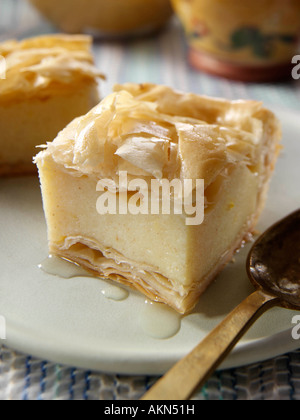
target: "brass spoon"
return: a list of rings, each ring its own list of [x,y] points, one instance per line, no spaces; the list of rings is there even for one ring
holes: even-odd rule
[[[294,310],[300,310],[300,209],[272,227],[256,241],[248,257],[247,264],[247,271],[256,291],[245,300],[189,354],[179,362],[145,394],[142,400],[186,400],[190,398],[198,387],[203,386],[208,379],[251,326],[264,312],[275,306],[279,306]]]

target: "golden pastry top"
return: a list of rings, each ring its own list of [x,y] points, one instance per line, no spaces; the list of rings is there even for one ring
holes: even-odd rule
[[[104,78],[104,76],[95,68],[91,51],[92,38],[88,36],[78,35],[47,35],[24,40],[19,42],[15,40],[10,40],[0,44],[0,56],[4,57],[6,61],[6,78],[0,81],[0,102],[21,97],[21,98],[28,97],[58,93],[65,89],[74,89],[74,85],[87,80],[96,80],[97,77]]]
[[[240,164],[247,165],[254,171],[260,171],[259,165],[267,152],[261,149],[266,146],[269,137],[274,144],[274,136],[279,142],[281,132],[279,123],[273,113],[263,108],[261,102],[251,101],[230,101],[177,92],[168,87],[148,84],[115,85],[114,92],[86,115],[76,119],[51,143],[36,157],[36,162],[41,163],[50,158],[64,169],[75,176],[94,175],[98,178],[111,178],[117,183],[120,171],[127,171],[130,177],[166,179],[204,179],[207,188],[221,173],[225,176],[230,166]]]

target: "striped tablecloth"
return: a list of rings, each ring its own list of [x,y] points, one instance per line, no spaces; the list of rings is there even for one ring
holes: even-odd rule
[[[230,99],[254,99],[264,101],[266,105],[277,105],[283,108],[300,109],[300,86],[298,82],[271,84],[247,84],[215,78],[195,71],[188,66],[186,59],[186,43],[179,24],[175,19],[164,31],[155,37],[121,43],[95,42],[94,50],[98,67],[109,76],[108,80],[102,87],[103,96],[109,93],[114,83],[132,82],[149,82],[167,84],[179,89],[214,96],[221,96]],[[18,399],[37,400],[136,400],[158,379],[138,376],[133,377],[102,374],[97,372],[83,371],[74,367],[67,367],[34,358],[29,355],[24,355],[2,346],[0,350],[0,400]],[[194,398],[198,400],[224,400],[239,399],[243,400],[270,399],[300,399],[300,350],[269,361],[241,368],[216,373]],[[12,37],[20,38],[56,32],[55,28],[47,22],[24,0],[0,0],[0,42]]]

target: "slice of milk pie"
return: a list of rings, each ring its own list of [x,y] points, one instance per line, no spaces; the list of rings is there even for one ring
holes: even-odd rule
[[[168,87],[146,84],[116,85],[114,92],[86,115],[75,120],[35,158],[39,170],[48,231],[50,253],[77,263],[98,275],[137,289],[152,300],[166,303],[182,314],[194,308],[200,296],[216,276],[232,258],[235,252],[253,231],[265,203],[269,183],[278,156],[281,133],[280,125],[274,114],[255,101],[230,101],[177,92]]]
[[[87,36],[48,35],[19,41],[12,40],[0,43],[1,72],[0,77],[0,125],[1,129],[0,144],[0,175],[16,175],[34,172],[36,169],[31,160],[36,153],[36,146],[47,141],[52,141],[63,128],[75,118],[85,114],[99,102],[98,77],[103,77],[94,66],[94,62],[91,52],[91,38]]]

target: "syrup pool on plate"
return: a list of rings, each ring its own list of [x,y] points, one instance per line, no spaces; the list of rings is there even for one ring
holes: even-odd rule
[[[165,339],[170,338],[177,334],[180,330],[181,326],[181,322],[182,316],[167,306],[167,305],[150,301],[147,300],[140,314],[139,320],[141,328],[147,335],[157,339]]]
[[[63,278],[68,279],[79,277],[83,277],[96,278],[93,275],[83,268],[78,265],[74,263],[58,257],[51,255],[43,261],[38,267],[43,271],[48,274]],[[101,286],[101,291],[102,295],[109,299],[117,301],[121,301],[126,299],[129,295],[128,291],[122,288],[115,285],[109,284],[103,279]]]
[[[46,273],[52,275],[66,279],[69,279],[77,277],[94,277],[84,269],[76,264],[55,256],[49,254],[49,257],[45,259],[42,263],[37,266]]]
[[[139,314],[139,323],[141,328],[145,334],[153,338],[160,339],[167,339],[172,337],[180,331],[182,316],[164,304],[158,303],[148,300],[146,300]],[[94,276],[83,268],[76,264],[67,260],[51,255],[38,266],[42,271],[48,274],[66,279],[82,277],[96,278]],[[129,292],[125,289],[109,283],[104,279],[98,278],[101,282],[101,289],[100,291],[105,298],[116,301],[123,301],[129,297]]]

